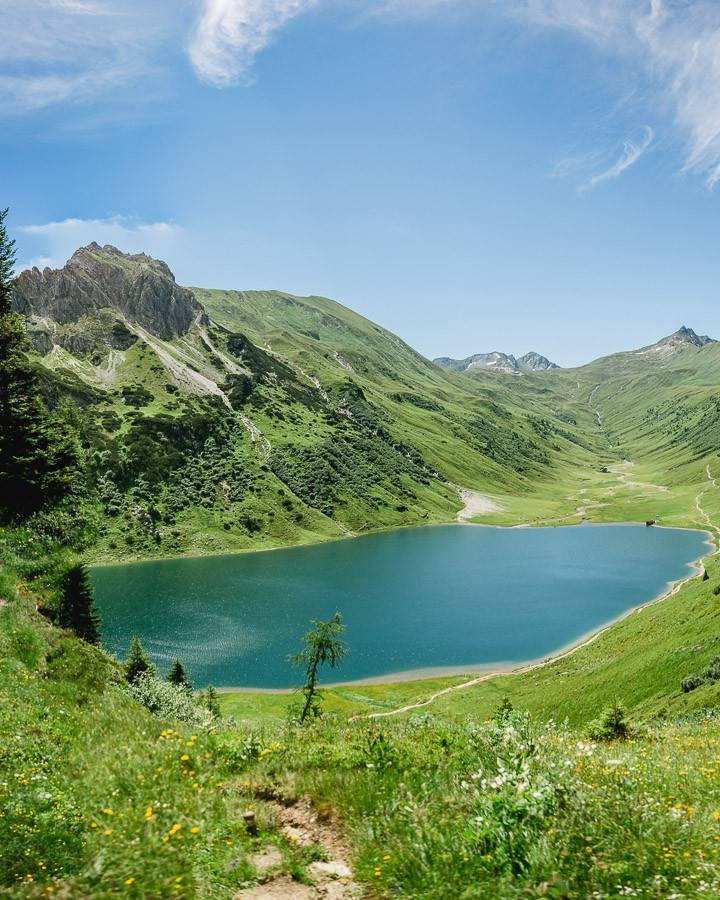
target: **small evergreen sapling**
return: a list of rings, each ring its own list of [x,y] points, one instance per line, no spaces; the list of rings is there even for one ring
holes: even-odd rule
[[[176,658],[168,673],[167,678],[168,682],[178,687],[186,688],[190,692],[192,692],[192,685],[189,679],[186,671],[181,661],[177,658]]]
[[[199,697],[200,702],[212,715],[215,719],[219,719],[221,716],[221,711],[218,694],[213,685],[208,685],[204,690],[200,692]]]
[[[71,629],[79,637],[91,644],[99,644],[100,617],[95,606],[93,592],[87,569],[83,564],[78,564],[71,567],[65,575],[63,586],[63,593],[58,614],[58,624],[63,628]]]
[[[135,636],[132,641],[125,666],[125,676],[128,683],[134,684],[141,675],[145,674],[154,675],[157,669],[150,660],[145,651],[139,638]]]

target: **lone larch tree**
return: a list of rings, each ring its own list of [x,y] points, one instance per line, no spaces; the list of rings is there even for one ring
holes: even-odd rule
[[[341,638],[347,628],[342,622],[340,613],[336,612],[332,618],[326,621],[311,620],[312,628],[303,636],[304,650],[290,657],[291,663],[305,669],[305,682],[301,690],[304,700],[299,720],[302,725],[310,715],[317,716],[320,712],[320,698],[318,692],[318,670],[321,665],[328,665],[334,669],[341,663],[348,650]]]

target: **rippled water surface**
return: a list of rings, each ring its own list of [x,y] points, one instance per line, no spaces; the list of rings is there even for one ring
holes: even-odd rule
[[[133,635],[138,633],[162,670],[178,655],[189,670],[196,685],[280,687],[295,685],[299,676],[287,662],[287,655],[299,649],[299,640],[311,618],[326,618],[339,609],[347,625],[348,658],[332,680],[350,680],[414,670],[529,660],[547,655],[662,592],[669,582],[689,574],[688,564],[707,551],[701,532],[616,525],[529,529],[501,529],[452,525],[387,532],[328,544],[268,552],[150,562],[95,568],[92,575],[102,616],[104,644],[122,658]]]

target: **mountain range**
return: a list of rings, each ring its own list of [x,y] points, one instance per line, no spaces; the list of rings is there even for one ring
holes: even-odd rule
[[[461,372],[478,368],[485,368],[508,372],[516,372],[521,370],[536,371],[559,368],[559,366],[538,353],[531,351],[518,358],[512,355],[497,351],[487,353],[478,353],[462,359],[454,359],[447,357],[440,357],[433,360],[439,366],[456,370]]]
[[[435,365],[393,334],[330,299],[271,291],[218,290],[178,285],[167,265],[144,254],[125,254],[111,246],[91,244],[76,251],[63,269],[27,270],[16,279],[14,302],[37,352],[37,367],[47,402],[54,411],[73,407],[102,518],[97,537],[97,553],[108,558],[209,551],[304,542],[377,528],[453,519],[462,505],[458,486],[496,497],[494,521],[513,520],[519,496],[528,510],[536,496],[542,513],[574,509],[567,486],[627,455],[660,453],[664,442],[674,440],[674,465],[685,465],[717,444],[719,415],[715,398],[718,344],[686,327],[648,347],[607,357],[576,369],[560,369],[540,355],[487,354]],[[497,378],[492,369],[523,373],[523,378]]]

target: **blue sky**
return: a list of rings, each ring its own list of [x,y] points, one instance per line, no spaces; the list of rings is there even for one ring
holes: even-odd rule
[[[460,356],[497,349],[519,354],[533,348],[567,366],[652,341],[684,324],[720,337],[720,256],[717,245],[720,163],[720,3],[697,0],[422,0],[172,0],[0,0],[0,28],[6,37],[0,68],[0,206],[9,205],[20,264],[61,265],[76,247],[94,240],[130,251],[145,250],[166,260],[181,283],[230,288],[272,288],[331,296],[401,335],[424,354]]]

